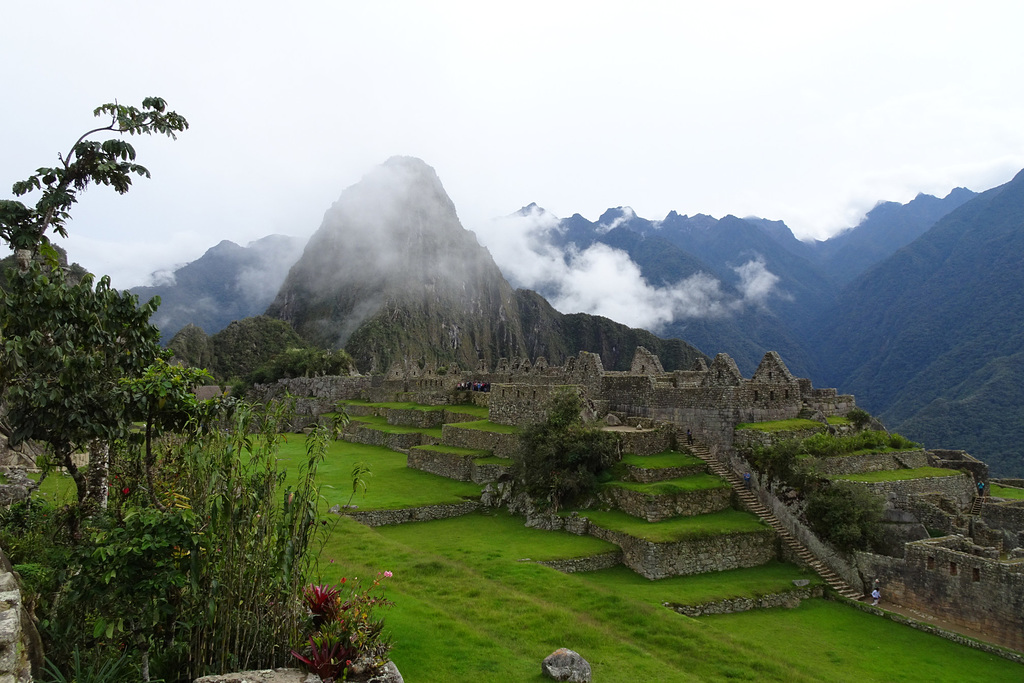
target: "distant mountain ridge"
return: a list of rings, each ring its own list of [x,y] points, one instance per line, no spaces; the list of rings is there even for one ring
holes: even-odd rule
[[[199,327],[206,333],[212,335],[227,327],[232,321],[262,314],[277,293],[291,265],[297,260],[304,242],[298,238],[280,235],[272,235],[249,243],[245,248],[226,240],[207,250],[202,257],[175,270],[171,282],[156,285],[135,287],[129,290],[143,302],[154,296],[161,296],[161,305],[152,321],[160,330],[164,340],[168,341],[181,329],[190,323]]]
[[[558,365],[582,349],[599,353],[608,369],[626,368],[638,343],[663,356],[668,367],[688,367],[704,355],[684,342],[661,340],[652,334],[591,315],[563,316],[533,292],[512,289],[486,249],[480,246],[474,234],[464,229],[434,170],[417,158],[394,157],[346,190],[326,214],[325,219],[290,272],[266,314],[287,321],[307,340],[332,348],[345,347],[363,372],[384,372],[394,364],[429,363],[474,368],[483,363],[492,368],[501,357],[545,358]]]

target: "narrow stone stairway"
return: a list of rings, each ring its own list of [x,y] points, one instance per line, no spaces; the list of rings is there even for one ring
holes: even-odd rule
[[[750,511],[771,527],[785,544],[808,566],[822,577],[826,583],[841,595],[850,599],[859,600],[863,598],[863,594],[852,587],[841,577],[819,560],[785,528],[775,515],[757,499],[755,495],[747,489],[742,479],[717,460],[705,445],[696,442],[688,447],[693,454],[707,463],[710,471],[728,481],[743,505]]]
[[[980,496],[975,496],[971,506],[967,513],[970,515],[978,515],[982,512],[983,498]]]

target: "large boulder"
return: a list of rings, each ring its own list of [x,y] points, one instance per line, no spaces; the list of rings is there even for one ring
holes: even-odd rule
[[[542,665],[542,673],[556,681],[566,681],[574,683],[591,683],[591,668],[588,662],[579,654],[566,648],[560,648],[543,660]]]

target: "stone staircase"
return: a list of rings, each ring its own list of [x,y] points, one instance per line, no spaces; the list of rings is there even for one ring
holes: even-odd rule
[[[784,544],[803,562],[820,576],[827,584],[841,595],[849,599],[858,600],[864,598],[863,594],[852,587],[841,577],[819,560],[787,530],[772,512],[760,502],[753,493],[749,491],[741,478],[717,460],[704,444],[695,443],[687,447],[693,454],[707,463],[709,470],[729,482],[744,507],[757,516],[774,530]]]
[[[980,496],[975,496],[971,506],[968,511],[968,515],[978,515],[981,513],[984,499]]]

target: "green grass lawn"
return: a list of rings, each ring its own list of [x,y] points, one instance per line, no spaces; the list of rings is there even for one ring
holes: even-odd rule
[[[930,477],[956,476],[964,473],[957,470],[952,470],[944,468],[922,467],[910,469],[888,470],[857,474],[832,476],[831,479],[864,482],[899,481]]]
[[[495,423],[488,420],[480,420],[469,422],[453,423],[456,427],[507,434],[517,434],[521,433],[521,429],[515,426]]]
[[[720,512],[702,515],[677,517],[654,523],[650,523],[617,510],[583,510],[578,513],[600,527],[659,543],[693,539],[731,533],[748,533],[762,531],[769,529],[756,517],[748,513],[730,509]]]
[[[647,456],[643,456],[632,454],[623,455],[621,462],[633,466],[646,469],[657,469],[697,465],[704,464],[701,459],[690,454],[676,451],[663,451],[665,452]]]
[[[993,496],[1014,499],[1024,499],[1024,489],[1001,486],[996,484],[990,484],[990,495]]]
[[[825,428],[823,424],[814,420],[793,418],[794,419],[748,423],[741,423],[736,426],[735,430],[750,430],[766,432],[777,432],[816,429],[820,430]]]
[[[396,409],[407,409],[427,411],[442,411],[446,410],[450,412],[471,415],[484,419],[488,417],[489,412],[487,407],[470,404],[442,405],[435,406],[409,402],[372,402],[356,400],[345,400],[341,404]]]
[[[474,681],[543,681],[539,661],[560,646],[579,651],[593,667],[593,680],[605,683],[648,681],[887,681],[891,680],[1006,681],[1024,679],[1024,667],[886,621],[836,603],[808,600],[803,608],[690,619],[659,606],[647,588],[665,586],[670,599],[686,581],[674,579],[653,582],[607,572],[565,575],[533,563],[509,560],[540,555],[513,547],[526,540],[514,523],[473,515],[462,520],[485,523],[484,531],[472,531],[453,520],[371,529],[341,518],[322,549],[320,566],[325,580],[372,576],[389,569],[388,596],[396,604],[386,615],[387,628],[396,642],[391,655],[406,679],[420,683]],[[704,583],[712,593],[717,582],[732,589],[787,580],[795,570],[779,564],[775,580],[771,568],[761,577],[730,572],[685,579]]]
[[[731,486],[723,479],[715,475],[707,474],[696,474],[653,483],[644,483],[620,481],[610,482],[604,485],[608,487],[617,487],[652,495],[667,495],[702,490],[727,488]]]
[[[397,509],[443,503],[457,503],[479,498],[481,487],[470,482],[460,482],[406,467],[406,455],[381,447],[335,441],[330,444],[326,459],[319,465],[319,478],[324,483],[321,491],[325,505],[346,504],[352,492],[350,472],[356,462],[365,462],[371,467],[371,475],[366,477],[368,491],[356,493],[352,503],[362,510]],[[287,469],[290,478],[296,477],[300,466],[305,463],[305,436],[292,435],[281,446],[279,454],[280,465]]]
[[[796,589],[792,580],[808,579],[812,585],[823,584],[822,580],[815,574],[791,564],[774,561],[758,567],[737,569],[696,575],[672,577],[651,581],[622,566],[578,574],[581,578],[621,595],[657,606],[667,602],[685,605],[691,605],[733,598],[755,598],[771,593],[787,592]]]
[[[700,622],[737,640],[761,649],[765,656],[788,667],[795,676],[806,675],[825,681],[884,681],[888,682],[947,681],[953,682],[1024,681],[1024,667],[1001,658],[954,644],[948,641],[837,603],[821,600],[810,600],[793,610],[777,609],[753,611],[741,614],[701,617]]]
[[[379,533],[388,538],[453,559],[461,560],[483,571],[489,571],[493,562],[516,562],[524,560],[543,561],[586,557],[619,550],[614,544],[589,536],[579,536],[563,531],[544,531],[525,527],[523,518],[514,517],[503,511],[473,514],[451,519],[405,524],[378,528]]]

